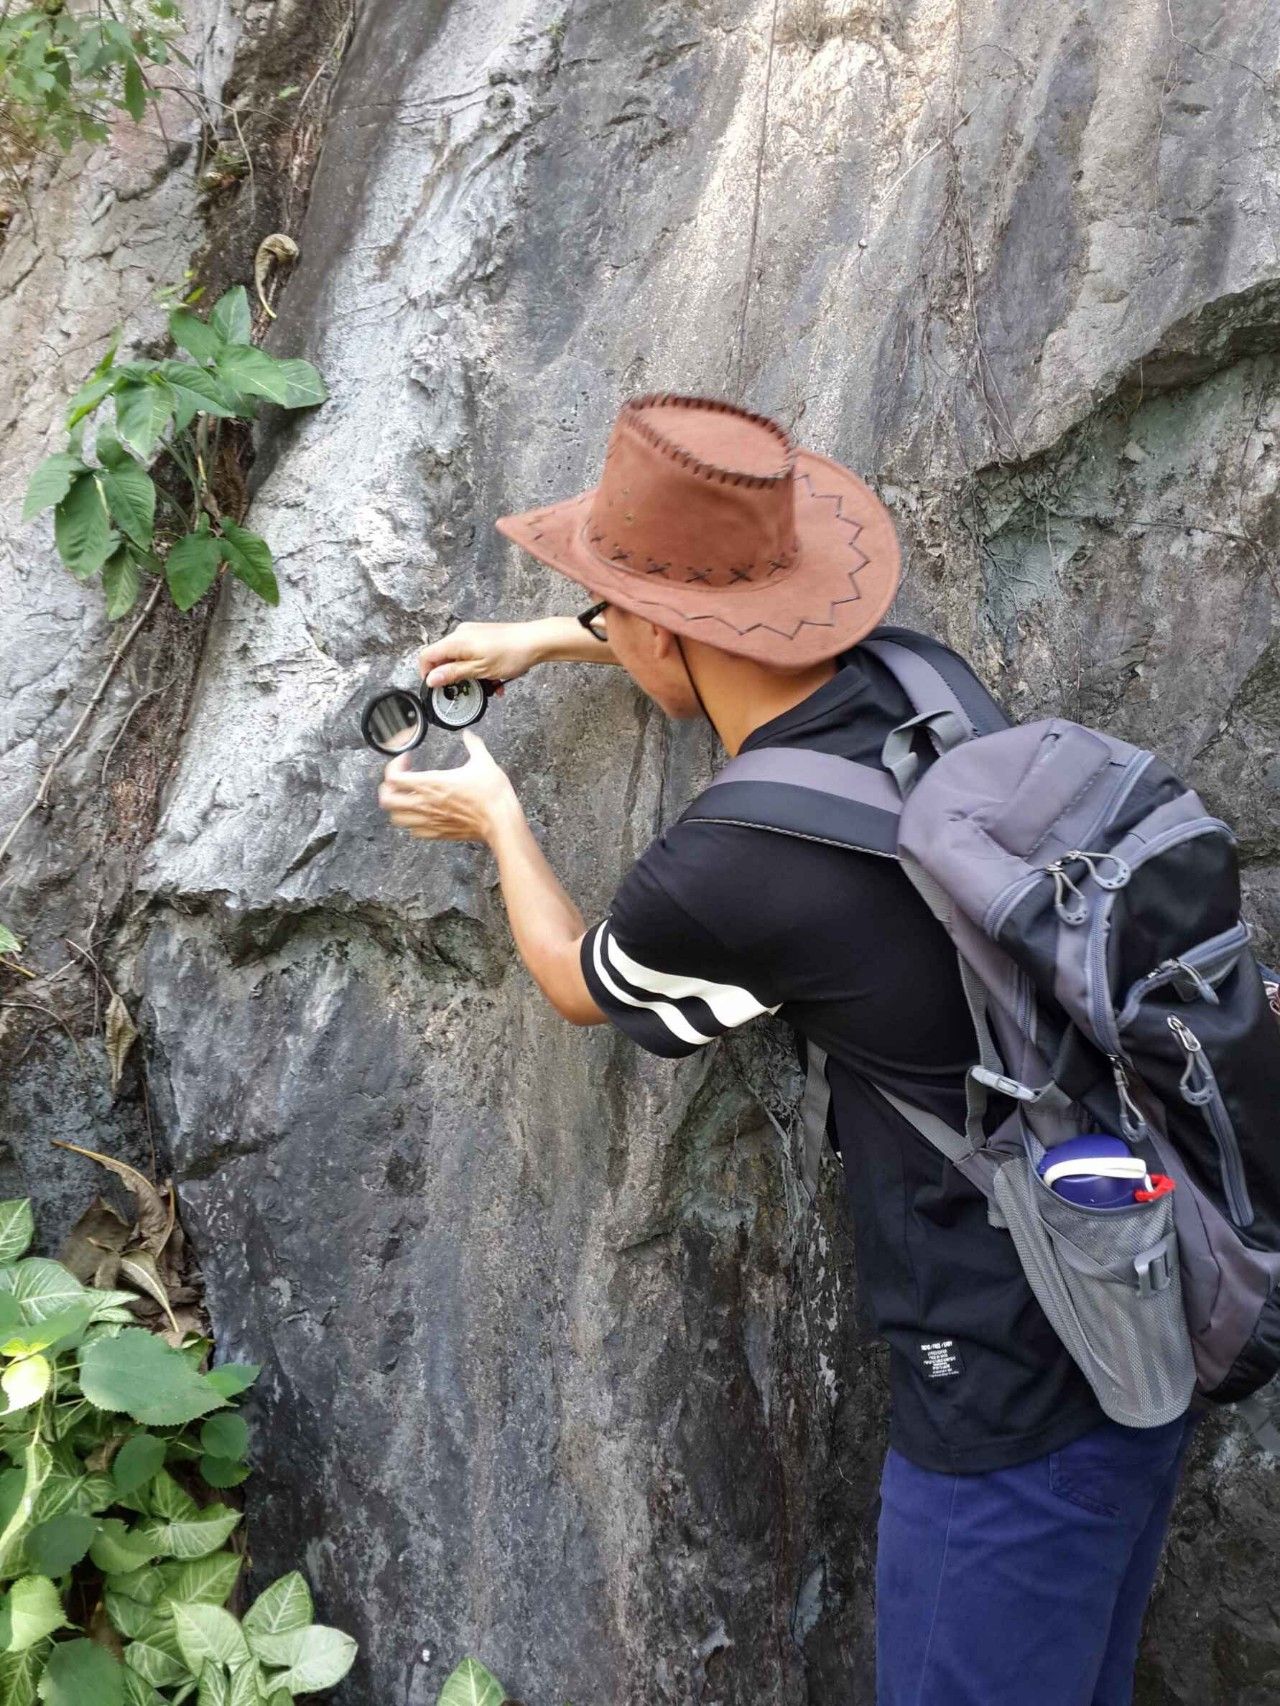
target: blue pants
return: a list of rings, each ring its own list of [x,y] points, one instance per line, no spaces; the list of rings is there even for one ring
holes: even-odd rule
[[[1185,1418],[1155,1429],[1130,1429],[1108,1421],[1057,1451],[1009,1469],[970,1475],[923,1471],[890,1449],[883,1472],[877,1567],[877,1706],[1130,1706],[1139,1635],[1194,1420]]]

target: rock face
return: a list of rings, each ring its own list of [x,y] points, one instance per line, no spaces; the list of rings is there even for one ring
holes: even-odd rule
[[[897,511],[908,556],[898,615],[965,647],[1018,715],[1056,707],[1160,748],[1239,829],[1263,951],[1280,938],[1280,656],[1274,639],[1280,263],[1275,253],[1277,16],[1266,8],[1173,5],[707,0],[601,6],[363,0],[341,73],[272,348],[316,360],[334,395],[311,419],[263,431],[252,520],[279,554],[283,602],[271,612],[233,586],[218,600],[163,817],[112,892],[109,969],[141,1005],[155,1134],[174,1164],[225,1351],[265,1361],[251,1534],[264,1575],[304,1559],[326,1615],[362,1637],[362,1662],[338,1697],[350,1706],[426,1706],[456,1657],[473,1650],[528,1702],[871,1702],[870,1579],[884,1383],[855,1316],[835,1167],[816,1215],[803,1202],[781,1124],[795,1092],[784,1038],[764,1032],[673,1068],[553,1018],[514,959],[488,862],[471,849],[414,844],[385,829],[355,717],[372,685],[410,679],[416,647],[457,619],[573,609],[571,590],[499,542],[492,517],[590,484],[619,398],[642,389],[709,390],[779,415],[808,443],[868,472]],[[484,725],[562,875],[588,914],[715,762],[703,732],[669,727],[620,679],[575,666],[517,683]],[[1237,1427],[1203,1428],[1145,1641],[1142,1706],[1259,1706],[1280,1697],[1280,1621],[1256,1560],[1280,1538],[1280,1479]],[[81,703],[105,658],[97,610],[20,537],[27,579],[14,654],[28,709],[4,756],[0,799],[19,806],[68,716],[28,663]],[[37,938],[85,915],[68,886],[91,861],[94,781],[126,698],[67,765],[52,840],[28,828],[19,924]],[[15,1067],[15,1166],[68,1127],[117,1139],[109,1108],[78,1090],[69,1053],[47,1038]],[[74,306],[57,310],[86,345],[107,328]],[[87,189],[61,225],[78,242],[94,201]],[[165,264],[194,239],[174,215]]]

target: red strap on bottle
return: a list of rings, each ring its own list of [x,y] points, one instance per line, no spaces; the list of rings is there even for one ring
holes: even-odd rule
[[[1175,1188],[1175,1181],[1170,1177],[1159,1173],[1151,1174],[1153,1187],[1150,1191],[1140,1188],[1134,1190],[1134,1201],[1140,1203],[1149,1203],[1173,1192]]]

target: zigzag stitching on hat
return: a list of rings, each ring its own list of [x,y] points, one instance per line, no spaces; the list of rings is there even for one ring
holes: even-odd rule
[[[870,558],[856,546],[853,539],[864,530],[864,523],[843,512],[843,501],[840,493],[821,493],[814,490],[811,478],[806,472],[796,474],[796,480],[804,482],[813,501],[835,504],[835,517],[852,530],[854,537],[848,541],[849,548],[860,560],[847,571],[853,590],[847,598],[831,599],[826,618],[801,617],[790,631],[764,620],[741,628],[724,614],[716,612],[687,613],[681,610],[676,611],[682,620],[692,622],[709,620],[722,622],[741,635],[763,630],[793,641],[802,628],[807,626],[830,628],[835,626],[834,611],[846,603],[861,601],[862,594],[857,585],[857,578],[870,562]],[[644,600],[660,608],[672,608],[655,601]]]

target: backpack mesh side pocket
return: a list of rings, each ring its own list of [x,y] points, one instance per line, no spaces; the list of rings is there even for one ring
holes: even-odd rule
[[[1102,1210],[1075,1206],[1045,1185],[1026,1156],[1017,1155],[1002,1165],[995,1181],[995,1199],[1006,1220],[1029,1283],[1052,1326],[1088,1380],[1104,1412],[1117,1423],[1137,1427],[1161,1426],[1186,1412],[1195,1386],[1195,1366],[1184,1312],[1171,1196],[1163,1196],[1148,1204]]]

